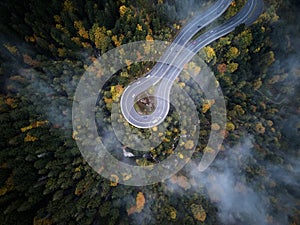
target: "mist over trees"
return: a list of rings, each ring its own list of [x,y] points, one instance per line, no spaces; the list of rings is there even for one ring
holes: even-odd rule
[[[0,225],[48,224],[213,224],[300,224],[299,201],[299,149],[300,111],[299,79],[300,75],[299,54],[299,4],[296,0],[290,1],[265,0],[265,11],[251,27],[239,26],[234,31],[201,50],[198,54],[212,69],[224,94],[227,112],[227,123],[224,142],[215,162],[207,172],[199,175],[191,164],[165,182],[143,187],[126,186],[118,183],[118,177],[112,182],[102,177],[90,167],[81,154],[75,142],[76,136],[72,128],[72,103],[77,84],[88,66],[107,51],[126,43],[142,40],[162,40],[171,42],[184,24],[199,10],[206,7],[210,2],[198,1],[154,0],[148,1],[114,0],[75,0],[53,1],[31,0],[21,1],[12,0],[0,2],[0,141]],[[104,129],[110,118],[112,104],[128,84],[144,74],[154,63],[143,62],[125,67],[109,80],[101,94],[102,98],[98,105],[106,114],[96,115],[100,134],[112,131]],[[210,123],[210,108],[213,102],[204,98],[203,93],[194,87],[188,74],[184,74],[178,80],[179,84],[193,96],[201,96],[202,102],[197,103],[200,121],[200,137],[192,161],[197,162],[202,155],[211,129],[219,130],[218,125]],[[167,131],[165,136],[159,136],[161,144],[151,151],[151,159],[141,156],[127,161],[133,165],[150,165],[172,154],[181,130],[177,123],[178,115],[172,107],[164,125]],[[233,16],[244,4],[245,0],[235,0],[222,19]],[[122,157],[124,146],[108,138],[107,144],[111,146],[117,157]],[[161,132],[157,126],[150,131],[136,130],[140,136],[147,136],[151,132]],[[187,143],[184,148],[188,149],[195,143]],[[188,64],[188,69],[201,70]],[[242,206],[250,210],[241,210]]]

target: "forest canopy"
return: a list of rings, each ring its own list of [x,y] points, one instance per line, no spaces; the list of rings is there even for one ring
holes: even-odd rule
[[[83,157],[76,144],[76,135],[72,127],[72,104],[77,85],[87,67],[107,51],[127,43],[143,40],[159,40],[171,42],[182,28],[191,18],[209,5],[212,1],[172,0],[116,0],[54,0],[49,2],[40,0],[11,1],[0,1],[0,140],[0,225],[48,224],[206,224],[300,224],[299,186],[300,108],[299,80],[300,76],[299,53],[299,25],[294,23],[299,20],[299,3],[295,0],[285,1],[265,0],[265,11],[254,24],[248,27],[241,25],[232,32],[202,49],[198,54],[213,71],[225,97],[227,114],[227,121],[224,141],[216,160],[206,172],[199,174],[193,169],[193,163],[198,162],[203,154],[211,129],[219,130],[218,124],[211,124],[210,107],[214,104],[213,100],[205,99],[197,105],[200,122],[199,141],[190,163],[181,171],[166,181],[151,185],[138,187],[121,185],[117,175],[112,175],[113,181],[107,180],[94,171]],[[126,66],[108,81],[98,106],[105,111],[105,115],[96,115],[97,123],[104,127],[109,121],[113,102],[118,100],[125,87],[131,82],[142,76],[154,64],[147,62]],[[133,165],[144,166],[163,160],[172,153],[180,132],[177,122],[178,114],[172,108],[164,123],[167,131],[165,136],[160,135],[160,128],[155,127],[148,131],[138,130],[138,135],[145,136],[156,131],[162,143],[156,148],[151,150],[151,157],[139,157],[130,161]],[[235,0],[217,23],[221,23],[236,13],[244,4],[246,0]],[[183,74],[177,82],[196,96],[203,94],[193,87],[189,74]],[[130,150],[113,139],[107,139],[107,144],[113,147],[117,157]],[[98,134],[109,135],[111,130],[103,128]],[[190,150],[195,143],[187,142],[183,147]],[[189,63],[188,68],[195,71],[200,69]],[[130,179],[132,174],[124,174],[123,179]]]

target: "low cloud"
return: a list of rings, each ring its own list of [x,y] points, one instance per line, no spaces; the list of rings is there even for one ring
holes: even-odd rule
[[[205,193],[206,198],[217,207],[217,213],[219,221],[223,224],[259,224],[263,225],[274,224],[289,224],[288,221],[298,203],[296,198],[299,187],[299,175],[300,166],[299,161],[286,155],[281,164],[269,161],[263,162],[258,162],[255,158],[255,141],[252,135],[247,134],[240,141],[240,143],[232,147],[227,147],[208,169],[202,173],[198,171],[196,164],[189,164],[186,170],[189,181],[193,187],[186,186],[192,193],[200,191],[199,195]],[[183,186],[173,184],[170,178],[166,183],[165,190],[173,192],[182,195]],[[188,195],[189,192],[184,192]]]

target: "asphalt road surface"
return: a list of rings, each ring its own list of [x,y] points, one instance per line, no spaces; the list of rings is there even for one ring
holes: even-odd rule
[[[185,26],[170,45],[166,51],[150,72],[149,72],[143,77],[127,86],[122,95],[120,103],[122,114],[129,123],[139,128],[150,128],[158,125],[163,122],[168,113],[170,105],[169,102],[171,89],[174,81],[178,76],[182,70],[184,65],[189,62],[198,51],[217,39],[233,31],[239,25],[244,24],[247,26],[251,25],[260,15],[264,8],[262,0],[248,0],[242,9],[234,16],[225,22],[225,23],[211,29],[198,37],[194,40],[190,41],[193,36],[202,29],[223,14],[229,6],[232,0],[219,0],[212,6],[203,13],[194,18],[192,21]],[[134,105],[139,95],[156,85],[154,97],[156,98],[154,111],[148,115],[140,113],[135,110]]]

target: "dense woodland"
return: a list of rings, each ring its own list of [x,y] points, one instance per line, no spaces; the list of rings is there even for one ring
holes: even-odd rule
[[[226,100],[227,124],[224,142],[212,169],[197,178],[187,167],[167,181],[143,187],[126,186],[103,178],[89,166],[80,153],[75,141],[76,137],[72,129],[72,101],[77,84],[85,70],[95,59],[111,49],[130,42],[142,40],[157,40],[172,41],[183,25],[212,1],[142,0],[133,1],[129,0],[62,0],[44,1],[40,0],[10,1],[0,2],[1,21],[0,26],[0,85],[0,225],[31,224],[37,225],[60,224],[203,224],[300,224],[299,162],[300,98],[299,88],[300,68],[298,51],[300,47],[299,36],[299,18],[297,1],[265,0],[265,10],[257,22],[249,27],[239,26],[235,31],[206,47],[198,53],[214,72]],[[99,104],[108,116],[98,115],[96,120],[108,122],[112,103],[128,84],[144,74],[149,64],[141,63],[126,67],[111,79],[102,93],[103,101]],[[211,128],[209,110],[211,102],[205,100],[197,105],[201,121],[199,143],[193,156],[195,162],[201,156],[211,129],[218,129],[217,123]],[[169,154],[180,129],[176,124],[176,112],[171,110],[166,123],[168,131],[162,142],[151,154],[161,161]],[[217,24],[234,15],[244,4],[245,0],[235,0]],[[221,178],[214,174],[225,170],[222,165],[229,168],[233,190],[228,191],[228,186],[222,186]],[[142,157],[130,162],[141,166],[152,162]],[[222,196],[229,197],[237,196],[229,206]],[[189,82],[186,74],[180,81],[182,86]],[[122,144],[116,144],[115,149],[122,153]],[[190,91],[196,95],[202,95],[190,86]],[[247,209],[246,203],[257,208]],[[250,139],[251,147],[244,146]],[[249,148],[245,155],[242,148]]]

